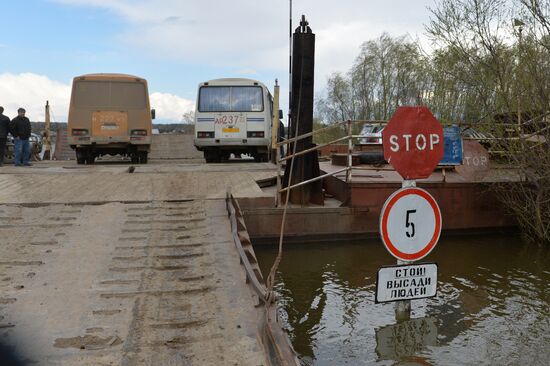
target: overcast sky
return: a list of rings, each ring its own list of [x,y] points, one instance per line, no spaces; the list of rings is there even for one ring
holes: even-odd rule
[[[49,99],[56,121],[66,121],[71,81],[74,76],[88,73],[105,72],[130,73],[149,80],[152,107],[157,109],[157,121],[178,122],[182,114],[193,109],[198,82],[221,77],[246,77],[260,80],[271,88],[277,77],[282,87],[282,105],[286,112],[288,89],[288,34],[289,0],[232,0],[36,0],[14,1],[2,0],[2,23],[0,35],[0,105],[5,107],[7,116],[14,117],[18,106],[25,107],[31,120],[44,120],[44,102]],[[377,0],[293,0],[293,26],[297,26],[301,14],[305,14],[316,36],[316,92],[322,95],[327,78],[332,72],[349,70],[363,42],[379,37],[385,31],[395,36],[406,35],[424,40],[424,26],[429,20],[428,6],[433,6],[433,0]]]

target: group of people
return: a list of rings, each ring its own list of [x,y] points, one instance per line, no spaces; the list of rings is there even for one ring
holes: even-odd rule
[[[0,166],[3,165],[6,149],[8,133],[12,135],[14,139],[15,157],[14,166],[30,166],[30,145],[29,140],[31,136],[31,124],[29,119],[25,115],[26,112],[24,108],[18,108],[18,116],[11,120],[3,114],[4,108],[0,106]]]

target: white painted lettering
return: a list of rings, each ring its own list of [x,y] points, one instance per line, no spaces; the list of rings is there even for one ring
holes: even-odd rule
[[[430,150],[432,150],[434,149],[434,145],[439,144],[440,140],[439,135],[435,134],[430,134]]]
[[[397,141],[398,140],[398,136],[394,135],[391,135],[389,141],[390,139],[390,145],[391,143],[390,149],[394,152],[400,151],[399,150],[399,145]]]
[[[405,134],[404,133],[403,138],[405,138],[406,151],[410,151],[410,138],[413,136],[409,134]]]
[[[427,144],[426,138],[423,134],[419,134],[416,138],[416,145],[417,149],[422,151],[423,150],[426,148],[426,144]],[[421,140],[423,141],[420,141]]]

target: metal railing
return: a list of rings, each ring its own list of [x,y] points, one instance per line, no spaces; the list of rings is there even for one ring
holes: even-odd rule
[[[317,129],[311,132],[281,141],[276,144],[277,149],[276,154],[277,176],[277,187],[276,206],[278,207],[280,203],[280,194],[291,190],[341,173],[346,171],[346,182],[351,184],[353,175],[352,157],[354,148],[354,139],[364,137],[361,135],[353,135],[353,126],[357,124],[386,124],[388,121],[372,120],[349,120],[345,121],[340,121],[325,127]],[[318,151],[323,148],[346,140],[348,146],[347,153],[347,162],[346,167],[335,171],[324,174],[284,188],[282,188],[281,175],[282,163],[311,152]],[[346,136],[341,137],[336,139],[299,152],[286,154],[282,159],[279,152],[286,146],[290,149],[291,144],[319,134],[342,126],[346,126]]]
[[[346,171],[346,183],[352,183],[353,169],[362,169],[352,165],[352,159],[354,147],[354,139],[362,138],[362,135],[353,135],[353,125],[375,124],[380,125],[386,125],[388,121],[382,120],[346,120],[335,123],[302,135],[286,139],[276,144],[277,188],[276,206],[279,206],[281,193],[287,192],[295,188],[315,182],[341,173]],[[301,156],[314,151],[318,151],[323,148],[346,140],[348,145],[347,156],[347,163],[345,168],[339,169],[299,183],[282,188],[281,175],[282,163],[290,160],[295,157]],[[474,127],[477,125],[510,126],[522,127],[530,125],[540,121],[544,121],[548,124],[537,131],[527,134],[514,137],[475,136],[469,137],[463,137],[464,140],[489,141],[500,141],[525,140],[531,138],[549,130],[550,128],[550,122],[546,121],[550,116],[549,112],[520,123],[478,123],[456,122],[450,123],[445,125],[469,126]],[[290,148],[291,144],[333,129],[343,127],[345,124],[347,135],[299,152],[286,154],[282,159],[280,156],[280,150],[286,146]]]
[[[542,140],[528,146],[529,149],[533,149],[545,144],[549,143],[546,137],[550,131],[550,112],[547,112],[532,118],[523,122],[513,123],[501,123],[495,122],[491,123],[487,122],[479,124],[481,126],[489,126],[503,129],[507,132],[514,132],[515,136],[496,137],[492,134],[496,131],[488,132],[480,132],[475,136],[471,136],[463,137],[464,140],[472,140],[480,142],[500,144],[498,143],[515,142],[524,143],[535,137],[542,137]],[[508,155],[513,153],[513,152],[505,150],[495,150],[489,149],[488,152],[495,155]],[[533,125],[539,129],[528,133],[522,133],[523,127],[533,128]],[[476,124],[468,124],[472,127],[476,126]],[[539,126],[535,124],[542,124]]]

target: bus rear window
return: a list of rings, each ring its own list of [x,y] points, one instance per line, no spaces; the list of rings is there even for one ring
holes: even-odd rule
[[[74,105],[78,108],[111,108],[134,109],[142,109],[146,108],[146,92],[144,83],[121,82],[101,81],[79,81],[75,83],[73,99]]]
[[[199,112],[259,112],[263,111],[263,99],[262,88],[258,86],[209,86],[200,88],[199,97]]]

